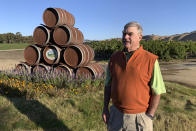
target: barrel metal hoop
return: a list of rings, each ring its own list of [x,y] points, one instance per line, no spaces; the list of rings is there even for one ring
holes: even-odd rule
[[[56,25],[59,25],[60,23],[61,18],[59,12],[56,10],[59,8],[53,8],[56,12],[58,15],[58,19]]]
[[[66,28],[68,30],[69,34],[69,40],[67,41],[67,45],[69,45],[70,44],[72,39],[73,39],[73,33],[69,26],[65,25],[59,27],[64,28]]]
[[[86,45],[83,45],[86,50],[88,57],[87,55],[88,59],[86,59],[86,63],[85,64],[89,63],[90,59],[90,55],[88,49]]]
[[[69,71],[69,75],[73,75],[71,74],[73,73],[71,69],[65,65],[59,65],[59,67],[65,68]]]
[[[46,41],[45,44],[47,44],[49,42],[50,38],[50,33],[49,29],[48,29],[44,26],[40,26],[40,28],[44,28],[47,32],[47,36],[48,36]]]
[[[40,51],[41,53],[41,49],[35,45],[30,45],[37,51],[38,55],[38,58],[35,64],[38,64],[40,61],[41,55]]]
[[[63,14],[62,19],[62,23],[64,24],[68,22],[66,22],[67,20],[67,15],[66,11],[63,10],[62,13],[63,11],[62,16]]]
[[[83,66],[89,69],[94,73],[94,77],[98,76],[97,75],[97,72],[96,71],[93,67],[89,66]]]
[[[81,60],[79,64],[77,65],[80,66],[81,64],[84,60],[84,55],[82,51],[80,51],[81,48],[81,46],[76,45],[72,45],[69,47],[73,47],[77,48],[80,52],[81,54]]]
[[[75,41],[78,45],[78,40],[77,36],[78,38],[77,33],[77,29],[75,28],[74,30],[76,38],[75,36]]]
[[[57,54],[57,58],[55,62],[54,63],[54,64],[58,64],[58,63],[60,59],[60,52],[61,52],[59,47],[58,49],[58,47],[54,45],[50,45],[50,47],[52,47],[56,49]]]

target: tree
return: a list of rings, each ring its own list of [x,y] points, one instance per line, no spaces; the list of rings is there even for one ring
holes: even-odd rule
[[[6,33],[5,35],[5,39],[6,43],[13,43],[15,38],[15,34],[11,33]]]
[[[23,42],[23,38],[21,33],[20,32],[16,32],[15,37],[15,42],[18,43],[22,43]]]
[[[4,41],[4,37],[1,33],[0,35],[0,43],[3,43]]]

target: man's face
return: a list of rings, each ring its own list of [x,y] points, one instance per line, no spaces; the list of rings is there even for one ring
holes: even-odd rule
[[[142,35],[138,33],[138,31],[137,27],[128,27],[127,29],[123,31],[123,35],[122,38],[124,46],[128,51],[132,51],[137,49],[138,48],[140,44],[140,40],[142,39]]]

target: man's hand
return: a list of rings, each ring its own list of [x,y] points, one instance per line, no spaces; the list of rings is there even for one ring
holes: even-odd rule
[[[109,119],[110,115],[108,108],[104,108],[103,110],[102,117],[105,124],[108,124]]]

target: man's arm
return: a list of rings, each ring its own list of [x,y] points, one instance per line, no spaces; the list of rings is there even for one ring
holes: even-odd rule
[[[109,111],[108,107],[109,105],[111,94],[111,86],[105,86],[104,93],[104,104],[102,116],[105,123],[107,124],[109,119],[110,114]]]
[[[154,116],[155,113],[159,104],[160,99],[160,95],[164,93],[166,93],[165,84],[164,84],[160,68],[158,61],[159,60],[156,60],[154,65],[154,69],[152,75],[151,81],[152,95],[150,99],[150,101],[148,109],[146,113],[152,115],[150,116]]]
[[[102,116],[103,119],[106,124],[108,123],[109,117],[110,115],[108,107],[109,105],[111,94],[111,80],[110,69],[109,65],[110,61],[109,60],[108,65],[106,72],[105,89],[104,87],[104,104]]]
[[[155,113],[159,104],[160,99],[160,95],[155,95],[157,94],[153,93],[150,100],[149,106],[147,112],[147,114],[151,114],[149,115],[154,116]]]

